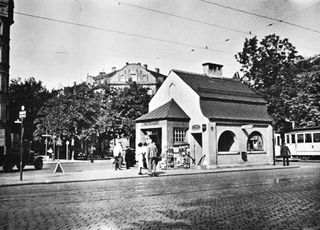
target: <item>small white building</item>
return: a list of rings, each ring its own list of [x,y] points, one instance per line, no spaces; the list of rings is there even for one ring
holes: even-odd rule
[[[168,76],[152,99],[149,104],[149,113],[142,116],[136,120],[136,143],[143,142],[152,137],[163,153],[170,146],[177,146],[187,143],[190,147],[190,155],[194,158],[196,163],[206,167],[214,168],[220,166],[231,166],[247,164],[273,164],[273,135],[272,120],[266,110],[266,101],[237,79],[222,78],[222,64],[203,63],[204,74],[198,74],[175,70],[170,71]]]

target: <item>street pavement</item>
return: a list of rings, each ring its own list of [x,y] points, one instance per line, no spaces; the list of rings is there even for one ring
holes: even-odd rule
[[[121,170],[115,170],[111,160],[95,160],[93,164],[89,161],[71,161],[62,160],[58,161],[53,161],[45,162],[43,170],[35,170],[33,166],[26,166],[23,172],[22,181],[20,179],[20,173],[17,169],[10,173],[0,172],[0,186],[12,186],[24,184],[25,185],[48,183],[46,184],[57,183],[62,183],[98,180],[105,180],[133,178],[148,177],[147,170],[143,170],[143,175],[138,175],[138,167],[133,167],[127,170],[124,165]],[[267,165],[243,164],[242,166],[225,168],[207,169],[201,169],[197,167],[192,167],[187,169],[183,168],[178,168],[162,170],[158,167],[157,170],[159,176],[169,176],[194,174],[213,173],[254,170],[266,170],[285,169],[288,167],[283,167],[280,162],[275,165]],[[63,172],[54,172],[58,162],[59,162]],[[294,165],[290,167],[299,167]]]
[[[33,184],[18,186],[6,186],[0,187],[0,229],[166,229],[311,229],[320,229],[320,163],[307,164],[293,163],[293,167],[282,167],[281,165],[269,170],[253,167],[249,170],[240,170],[232,169],[228,171],[198,170],[202,173],[192,173],[167,176],[163,173],[158,177],[134,176],[137,172],[136,168],[120,171],[113,171],[114,175],[132,171],[133,177],[115,179],[115,176],[99,180],[94,180],[83,182],[68,182]],[[71,165],[64,167],[76,174],[77,169],[72,169]],[[94,172],[92,165],[87,164],[88,172]],[[97,163],[96,167],[105,167],[102,162]],[[101,171],[108,172],[109,168]]]

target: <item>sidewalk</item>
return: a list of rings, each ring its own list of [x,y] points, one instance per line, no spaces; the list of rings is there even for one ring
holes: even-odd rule
[[[122,170],[107,169],[75,172],[63,172],[65,173],[60,172],[49,174],[41,174],[36,176],[25,178],[21,181],[16,180],[11,177],[0,177],[0,187],[24,185],[50,184],[57,183],[83,182],[90,181],[115,180],[123,179],[144,178],[149,177],[144,169],[144,175],[138,175],[138,169],[134,167],[133,168],[127,169],[123,168]],[[193,167],[188,169],[179,168],[175,169],[162,170],[158,170],[157,174],[161,177],[175,176],[184,175],[207,174],[214,173],[235,172],[244,171],[267,170],[290,169],[295,168],[299,168],[299,166],[285,166],[287,167],[276,165],[245,165],[245,166],[222,168],[210,169],[202,169]]]

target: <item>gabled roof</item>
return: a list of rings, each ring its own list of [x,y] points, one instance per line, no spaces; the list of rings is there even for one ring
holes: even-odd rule
[[[109,78],[113,76],[118,72],[119,72],[127,67],[127,66],[132,65],[137,65],[141,67],[141,68],[145,68],[140,65],[142,64],[136,63],[127,63],[125,66],[118,70],[110,72],[111,73],[100,72],[99,75],[95,76],[93,76],[93,79],[96,80],[104,79]],[[155,71],[153,71],[149,69],[145,69],[146,71],[150,73],[156,78],[161,78],[166,79],[167,76]]]
[[[238,80],[225,78],[208,77],[207,75],[191,73],[176,70],[172,70],[200,96],[200,106],[204,116],[211,120],[222,121],[239,121],[244,122],[249,121],[270,123],[272,120],[271,116],[267,113],[266,102],[263,98],[258,95],[247,86]]]
[[[191,119],[190,118],[175,101],[176,100],[172,99],[170,101],[163,105],[148,113],[143,115],[137,119],[136,118],[136,122],[152,121],[157,120],[171,120],[188,121]]]
[[[241,101],[259,103],[266,104],[266,102],[263,98],[258,95],[247,86],[239,81],[240,80],[225,78],[209,77],[206,75],[187,72],[182,71],[178,70],[173,70],[174,74],[175,73],[187,84],[202,98],[218,99],[223,100],[237,101]]]

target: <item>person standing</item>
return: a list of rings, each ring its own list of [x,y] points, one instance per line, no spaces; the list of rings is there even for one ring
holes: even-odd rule
[[[151,142],[148,146],[147,159],[148,157],[148,175],[151,176],[159,176],[156,173],[157,160],[158,154],[158,150],[153,140],[151,140]]]
[[[280,149],[281,156],[283,157],[283,166],[287,166],[285,165],[289,166],[289,160],[291,153],[289,147],[288,149],[288,145],[287,147],[285,141],[281,147],[281,151]]]
[[[144,143],[142,149],[143,147],[143,167],[146,169],[148,169],[148,161],[147,157],[148,147],[147,143]]]
[[[138,163],[139,172],[138,175],[143,175],[142,170],[144,166],[143,163],[144,149],[142,143],[140,143],[139,142],[138,147],[136,151],[136,160]]]
[[[120,143],[118,142],[117,141],[115,147],[114,145],[113,153],[115,161],[115,170],[119,169],[119,170],[121,169],[122,159],[121,161],[122,155],[121,157],[122,151],[122,147]]]

